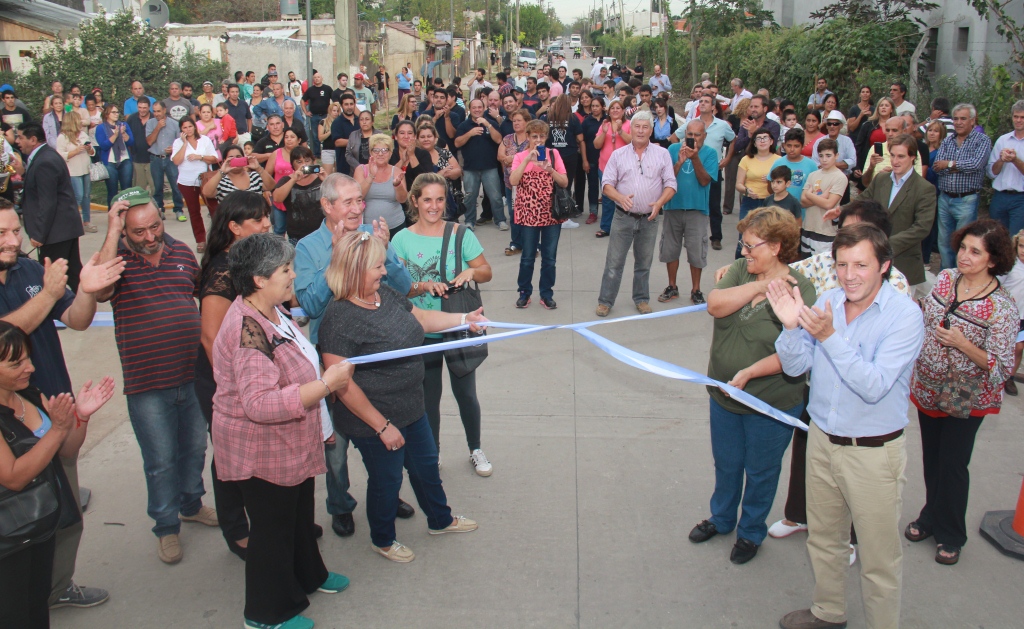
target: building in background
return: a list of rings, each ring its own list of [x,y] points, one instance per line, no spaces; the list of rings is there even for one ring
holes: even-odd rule
[[[34,54],[32,49],[46,41],[52,41],[59,37],[64,37],[77,30],[82,21],[91,17],[87,13],[46,1],[10,0],[0,0],[0,71],[27,72],[31,67],[31,60]]]

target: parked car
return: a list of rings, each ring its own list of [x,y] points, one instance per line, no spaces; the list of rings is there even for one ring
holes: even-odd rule
[[[523,63],[527,63],[531,69],[536,68],[538,57],[537,51],[531,48],[522,48],[519,52],[517,63],[521,67]]]

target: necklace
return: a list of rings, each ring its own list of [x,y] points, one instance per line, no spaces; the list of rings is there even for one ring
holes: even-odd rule
[[[965,285],[963,291],[965,292],[965,296],[969,296],[974,292],[978,291],[978,288],[972,288],[967,286],[965,281]],[[989,287],[995,280],[993,276],[982,288],[981,286],[981,291],[983,291]]]
[[[362,299],[357,295],[352,296],[357,300],[362,303],[367,305],[371,305],[377,308],[379,308],[381,305],[379,294],[375,291],[374,297],[374,301],[370,302],[371,301],[366,301]]]
[[[273,324],[273,320],[272,320],[259,308],[249,299],[245,297],[245,302],[247,303],[269,322]]]
[[[24,402],[19,395],[15,393],[14,396],[21,404],[21,415],[15,414],[15,418],[20,422],[24,423],[24,419],[27,411]]]

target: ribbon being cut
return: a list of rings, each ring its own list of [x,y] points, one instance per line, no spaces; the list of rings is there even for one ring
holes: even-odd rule
[[[648,320],[691,313],[706,310],[706,305],[679,308],[648,314],[559,325],[539,325],[496,322],[492,321],[485,324],[488,329],[505,329],[509,331],[477,338],[469,338],[406,349],[349,358],[349,362],[356,365],[365,364],[387,360],[503,341],[531,334],[564,328],[577,333],[620,362],[656,375],[699,385],[719,387],[732,398],[755,411],[781,422],[806,431],[809,427],[798,419],[773,407],[742,390],[686,368],[630,350],[595,333],[590,328],[599,325],[637,320]],[[98,312],[94,319],[93,326],[113,326],[112,312]],[[306,316],[302,309],[296,308],[292,310],[292,316]],[[470,328],[466,325],[450,329],[444,332],[460,331]]]

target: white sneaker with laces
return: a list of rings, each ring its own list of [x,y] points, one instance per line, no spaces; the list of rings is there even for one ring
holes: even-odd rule
[[[580,227],[578,223],[568,218],[561,226],[562,229],[572,229]]]
[[[492,471],[492,466],[481,449],[476,449],[471,452],[470,459],[471,463],[474,465],[476,473],[480,476],[486,477],[491,475]]]
[[[776,522],[770,527],[769,526],[768,535],[774,538],[783,538],[802,531],[807,531],[807,525],[802,523],[798,523],[794,526],[786,524],[784,519]]]
[[[502,231],[509,231],[510,228],[508,223],[503,221],[498,224],[499,230]]]

